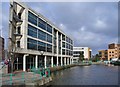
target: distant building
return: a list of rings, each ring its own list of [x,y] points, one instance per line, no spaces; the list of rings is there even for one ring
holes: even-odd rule
[[[108,51],[106,50],[99,50],[98,53],[99,51],[99,56],[101,60],[106,61],[104,60],[108,60]]]
[[[73,63],[77,63],[80,55],[80,52],[82,52],[84,56],[84,59],[89,60],[91,57],[91,52],[92,50],[88,47],[73,47]]]
[[[0,37],[0,61],[4,59],[4,38]]]
[[[113,58],[120,58],[120,44],[119,44],[111,43],[113,44],[108,44],[108,60],[111,60]]]

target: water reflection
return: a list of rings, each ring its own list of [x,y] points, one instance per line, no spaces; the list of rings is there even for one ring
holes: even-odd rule
[[[90,66],[78,66],[63,70],[52,73],[52,76],[54,79],[52,83],[52,85],[117,85],[118,83],[118,66],[113,66],[97,65],[92,65]]]

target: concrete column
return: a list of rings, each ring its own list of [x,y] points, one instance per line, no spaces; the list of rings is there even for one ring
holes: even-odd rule
[[[59,65],[58,56],[57,57],[57,67]]]
[[[66,58],[64,58],[64,65],[66,65]]]
[[[51,58],[51,67],[53,67],[53,55]]]
[[[56,40],[57,52],[57,67],[59,65],[58,58],[59,53],[59,49],[58,44],[59,44],[58,39],[58,30],[56,33]]]
[[[61,65],[62,67],[63,65],[63,61],[62,60],[63,60],[61,56]]]
[[[67,58],[67,65],[69,65],[69,58]]]
[[[73,59],[72,57],[71,62],[73,65]]]
[[[17,71],[18,69],[18,56],[17,58]]]
[[[63,62],[62,51],[62,33],[61,35],[61,66],[63,66]]]
[[[26,71],[26,55],[24,55],[23,58],[23,71]]]
[[[35,62],[35,68],[38,69],[38,55],[36,55]]]
[[[70,58],[70,64],[72,64],[72,58]]]
[[[46,64],[47,65],[46,55],[44,58],[44,65],[45,63],[44,67],[47,68]]]

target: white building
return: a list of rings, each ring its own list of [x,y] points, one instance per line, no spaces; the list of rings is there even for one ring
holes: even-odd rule
[[[11,54],[11,61],[13,57],[14,65],[14,70],[21,70],[25,71],[30,68],[33,67],[37,68],[44,67],[44,68],[49,67],[53,67],[54,65],[59,66],[71,64],[73,52],[73,40],[57,27],[53,24],[46,18],[42,15],[36,12],[30,8],[25,5],[24,3],[15,1],[12,0],[10,3],[10,19],[9,38],[9,51]]]
[[[84,56],[84,59],[89,60],[91,57],[91,52],[92,50],[88,47],[73,47],[73,63],[77,63],[80,56],[80,52],[82,52]]]

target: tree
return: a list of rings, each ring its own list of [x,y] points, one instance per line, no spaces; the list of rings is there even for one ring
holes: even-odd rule
[[[100,55],[98,54],[96,54],[94,58],[91,60],[94,62],[100,61]]]
[[[78,62],[80,62],[84,60],[84,55],[83,51],[80,51],[79,56]]]

